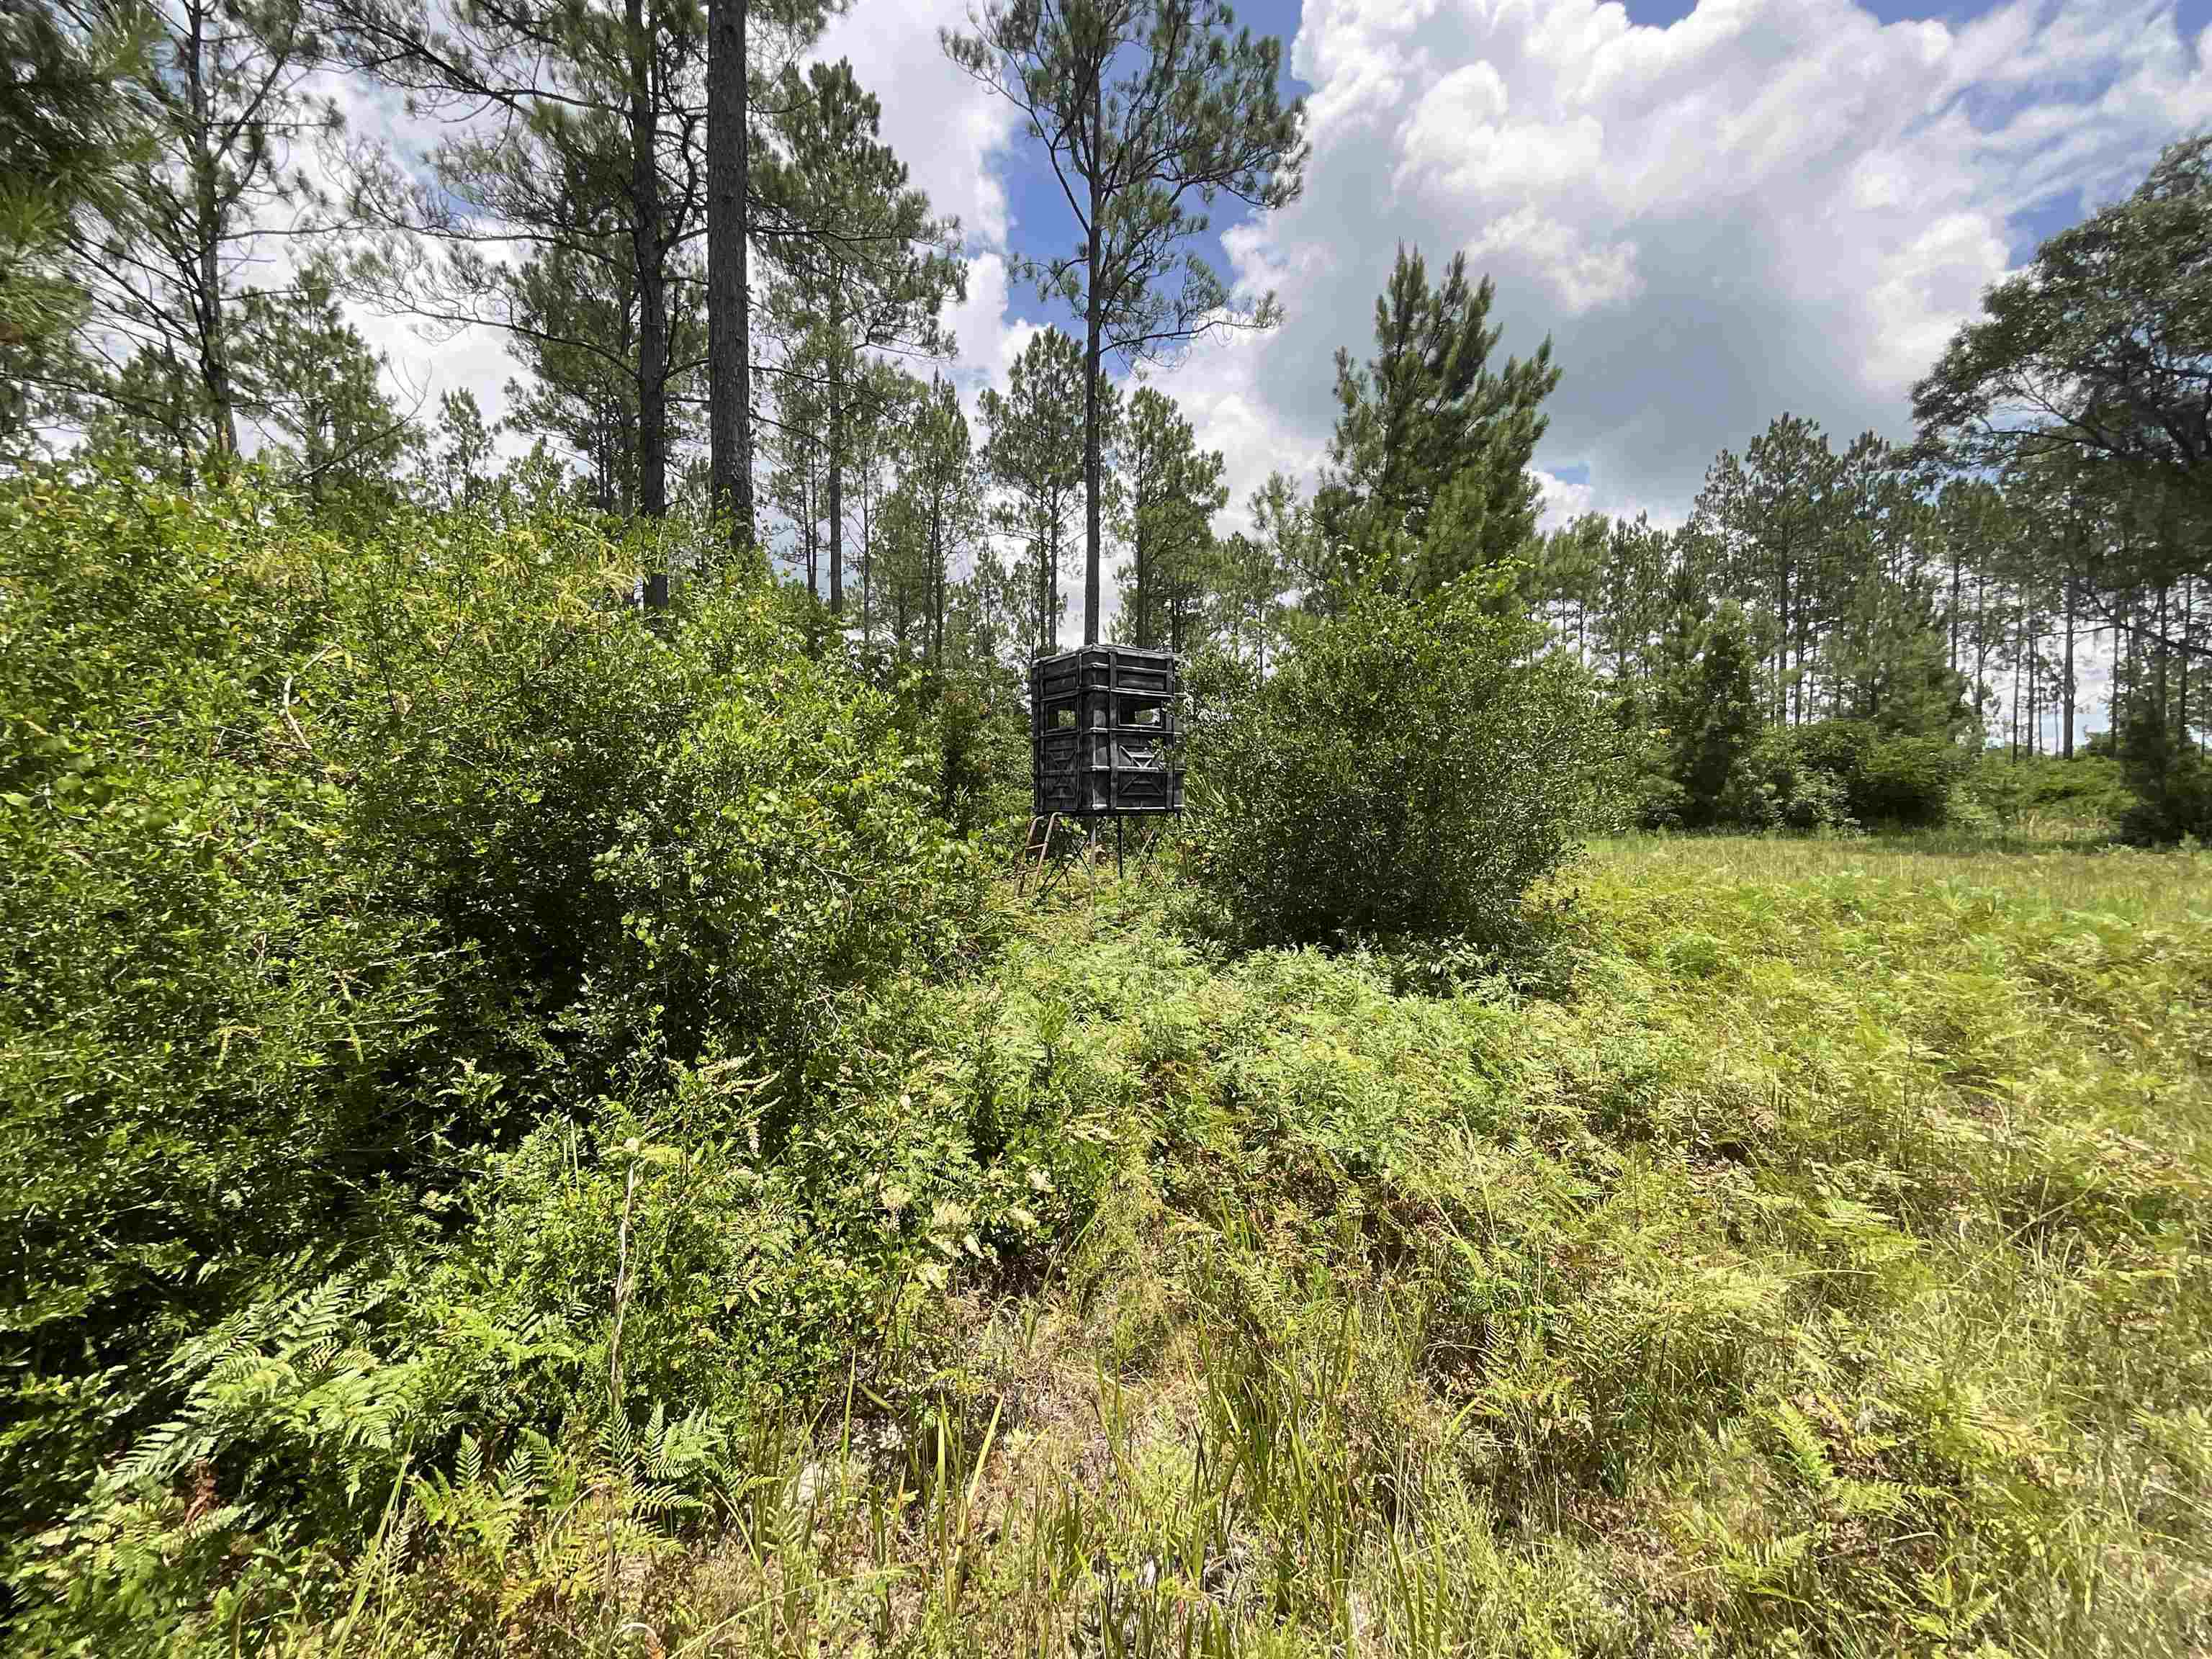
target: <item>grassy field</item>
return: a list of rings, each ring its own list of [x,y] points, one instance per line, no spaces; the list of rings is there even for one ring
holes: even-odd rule
[[[712,1542],[640,1555],[602,1629],[612,1646],[653,1653],[2194,1653],[2212,1639],[2212,859],[1934,840],[1634,840],[1601,845],[1553,892],[1556,920],[1534,970],[1445,986],[1437,964],[1308,953],[1212,957],[1174,929],[1159,890],[1136,880],[1023,910],[999,969],[942,996],[945,1042],[910,1081],[1047,1110],[1099,1160],[1102,1196],[1086,1223],[1019,1276],[975,1270],[914,1331],[910,1393],[823,1400],[810,1423],[762,1431],[732,1523]],[[504,1641],[532,1649],[588,1643],[541,1597],[518,1601]],[[436,1592],[421,1581],[363,1620],[394,1651]]]

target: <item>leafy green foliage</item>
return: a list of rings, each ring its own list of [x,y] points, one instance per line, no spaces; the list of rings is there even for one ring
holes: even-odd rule
[[[365,520],[391,506],[401,457],[419,441],[412,422],[394,407],[380,384],[386,365],[344,318],[337,296],[341,271],[326,258],[310,262],[285,293],[250,292],[239,307],[236,368],[240,411],[260,425],[265,443],[258,459],[276,468],[319,507],[347,507]]]
[[[240,337],[247,294],[258,290],[273,261],[254,240],[281,218],[291,235],[329,228],[318,192],[298,163],[318,135],[335,134],[340,122],[337,102],[317,82],[324,50],[319,18],[297,0],[243,0],[222,7],[195,0],[169,9],[67,1],[64,28],[101,30],[111,21],[138,33],[141,49],[112,64],[109,111],[128,131],[128,163],[112,187],[58,222],[69,252],[69,274],[82,290],[82,331],[70,349],[40,366],[34,393],[49,425],[74,425],[106,442],[131,448],[145,469],[183,477],[201,467],[226,471],[242,456]],[[282,350],[295,368],[365,356],[332,312],[308,325],[325,337],[313,351]],[[301,382],[289,391],[357,407],[360,386],[327,388]],[[100,132],[100,114],[88,110],[86,137]]]
[[[900,724],[910,746],[933,763],[935,808],[954,833],[976,848],[1003,848],[1020,841],[1032,806],[1030,732],[1025,699],[1013,675],[994,662],[959,665],[940,676],[911,670],[901,677],[896,688]]]
[[[1335,606],[1363,586],[1414,595],[1433,592],[1468,571],[1497,568],[1518,552],[1536,530],[1537,494],[1528,462],[1547,425],[1539,408],[1559,380],[1547,339],[1526,363],[1510,356],[1500,369],[1489,365],[1501,331],[1487,323],[1495,290],[1488,277],[1470,283],[1464,253],[1456,253],[1432,288],[1421,254],[1401,246],[1374,314],[1375,356],[1356,369],[1348,349],[1337,353],[1335,395],[1340,411],[1330,446],[1330,469],[1314,505],[1323,543],[1347,562],[1314,602]]]
[[[2212,761],[2185,732],[2178,733],[2159,709],[2130,710],[2116,745],[2126,778],[2137,799],[2120,814],[2119,830],[2126,839],[2146,846],[2170,843],[2191,836],[2199,841],[2212,839]]]
[[[441,1116],[436,1014],[465,968],[425,915],[380,902],[375,872],[351,847],[349,794],[309,757],[298,679],[322,636],[312,538],[291,540],[263,520],[250,498],[173,496],[108,480],[74,489],[35,474],[0,495],[0,1078],[7,1224],[15,1240],[5,1345],[14,1370],[4,1479],[14,1513],[39,1512],[82,1477],[92,1447],[49,1419],[74,1377],[122,1364],[107,1409],[126,1415],[143,1398],[149,1364],[274,1262],[343,1240],[388,1156],[429,1133]]]
[[[2010,592],[2025,633],[2029,702],[2025,747],[2036,748],[2039,634],[2063,614],[2063,708],[2072,720],[2076,617],[2115,624],[2112,722],[2141,757],[2130,779],[2143,802],[2128,814],[2127,834],[2142,841],[2172,841],[2204,821],[2203,746],[2192,727],[2187,685],[2209,654],[2199,597],[2211,575],[2203,519],[2212,447],[2192,410],[2212,349],[2212,307],[2206,305],[2206,227],[2212,222],[2212,137],[2198,131],[2168,145],[2135,191],[2046,239],[2023,269],[1984,294],[1980,316],[1961,326],[1913,394],[1923,452],[1966,470],[1998,476],[2019,525],[2008,537],[1968,538],[1966,550],[1979,580],[1994,575]]]
[[[1983,295],[1982,316],[1960,329],[1929,374],[1914,388],[1915,413],[1929,446],[1949,446],[1968,465],[1991,468],[2026,459],[2088,457],[2120,480],[2200,493],[2212,453],[2185,414],[2212,347],[2212,316],[2203,300],[2209,227],[2212,227],[2212,137],[2200,132],[2170,144],[2136,191],[2044,241],[2028,267]],[[2101,553],[2087,575],[2097,588],[2125,591],[2172,581],[2176,554],[2201,571],[2203,561],[2167,544],[2122,544]]]
[[[1946,822],[1954,790],[1971,763],[1968,751],[1945,735],[1923,735],[1869,720],[1828,719],[1793,726],[1761,724],[1756,685],[1757,647],[1747,617],[1733,602],[1685,630],[1659,678],[1656,708],[1659,736],[1646,739],[1638,805],[1644,827],[1813,830],[1880,825],[1925,827]],[[1633,729],[1642,711],[1626,704],[1622,718]]]
[[[1082,461],[1085,397],[1083,347],[1066,332],[1050,325],[1034,333],[1008,368],[1005,391],[986,386],[979,394],[978,408],[987,434],[979,456],[999,494],[989,512],[994,526],[1018,539],[1015,574],[1022,597],[1023,645],[1048,654],[1059,649],[1065,600],[1060,574],[1061,556],[1074,542],[1069,517],[1082,500],[1085,474]],[[1102,447],[1115,446],[1122,417],[1121,392],[1111,380],[1097,388]],[[1119,480],[1109,476],[1101,484],[1110,489]]]
[[[1730,602],[1711,617],[1692,623],[1680,647],[1680,657],[1659,680],[1656,709],[1666,763],[1659,790],[1647,792],[1642,811],[1647,827],[1704,827],[1746,812],[1745,797],[1752,787],[1746,775],[1760,735],[1760,709],[1754,686],[1757,653],[1750,623],[1740,607]],[[1639,711],[1626,711],[1632,722]]]
[[[161,1379],[180,1404],[178,1416],[140,1436],[126,1455],[102,1471],[76,1515],[46,1533],[13,1579],[28,1651],[179,1652],[219,1643],[257,1605],[294,1613],[329,1606],[343,1586],[343,1563],[330,1540],[374,1523],[374,1509],[391,1489],[410,1428],[417,1365],[389,1363],[366,1344],[379,1304],[389,1296],[342,1277],[250,1303],[178,1348]]]
[[[1942,823],[1948,815],[1951,793],[1971,760],[1966,750],[1942,737],[1885,733],[1868,722],[1837,720],[1810,723],[1789,733],[1799,769],[1827,775],[1840,791],[1850,817],[1861,823],[1923,827]]]
[[[0,132],[0,378],[9,384],[0,398],[0,441],[15,446],[33,409],[36,383],[48,379],[75,346],[67,336],[82,319],[86,302],[76,270],[70,230],[84,215],[126,201],[130,167],[149,147],[133,93],[134,77],[149,43],[150,20],[131,6],[100,0],[54,0],[54,4],[10,6],[0,13],[0,60],[9,64]]]
[[[1559,654],[1539,653],[1540,629],[1497,615],[1469,582],[1427,602],[1364,595],[1344,615],[1316,626],[1273,676],[1230,704],[1225,720],[1210,728],[1204,715],[1194,754],[1191,871],[1199,885],[1243,936],[1272,943],[1310,943],[1389,936],[1502,939],[1517,929],[1528,887],[1565,861],[1594,817],[1609,732],[1585,675]]]
[[[1962,778],[1956,802],[1965,816],[2007,830],[2039,830],[2055,827],[2069,833],[2106,835],[2119,817],[2136,799],[2124,782],[2118,763],[2108,753],[2083,753],[2070,760],[2049,756],[2010,757],[1999,750],[1978,755]]]
[[[1863,823],[1883,823],[1914,828],[1941,823],[1948,815],[1950,794],[1969,757],[1957,745],[1937,737],[1899,736],[1877,738],[1867,746],[1853,772],[1846,775],[1845,787],[1854,815]]]
[[[892,700],[855,686],[847,674],[793,654],[704,703],[684,731],[653,753],[591,874],[620,917],[618,939],[594,966],[592,1018],[626,1009],[625,1034],[656,1034],[678,1056],[699,1051],[715,1032],[740,1036],[748,1051],[789,1066],[821,1054],[835,1023],[829,1011],[840,992],[875,984],[906,964],[943,959],[958,945],[960,915],[974,902],[976,870],[965,844],[948,836],[926,766],[898,742]],[[692,622],[704,650],[714,652],[718,619],[713,603]],[[759,593],[739,604],[762,608],[771,602]]]
[[[1196,649],[1203,641],[1206,599],[1224,587],[1221,549],[1212,530],[1213,518],[1228,501],[1222,454],[1201,448],[1189,420],[1164,392],[1147,386],[1131,397],[1120,447],[1127,510],[1119,527],[1131,557],[1116,573],[1120,592],[1119,635],[1137,646],[1185,653]]]
[[[42,1519],[84,1490],[112,1435],[169,1407],[190,1382],[156,1361],[233,1309],[373,1249],[413,1251],[483,1146],[615,1091],[649,1114],[689,1064],[736,1061],[776,1080],[787,1126],[832,1084],[852,998],[953,953],[975,899],[971,862],[934,813],[934,777],[899,740],[893,702],[808,649],[803,611],[756,574],[703,588],[659,635],[629,603],[641,556],[582,520],[477,513],[401,518],[358,547],[328,540],[246,488],[176,496],[122,477],[28,475],[0,494],[0,1093],[15,1286],[3,1342],[15,1376],[0,1437],[11,1516]],[[251,1486],[259,1449],[215,1460]]]

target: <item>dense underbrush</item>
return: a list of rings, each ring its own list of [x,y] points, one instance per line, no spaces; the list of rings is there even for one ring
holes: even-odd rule
[[[2212,1383],[2212,870],[2202,857],[1949,856],[1870,843],[1714,842],[1615,844],[1574,882],[1564,995],[1537,1000],[1495,980],[1443,1000],[1400,994],[1395,963],[1300,952],[1214,960],[1176,940],[1141,896],[1102,914],[1083,949],[1020,951],[991,989],[993,1030],[1072,1019],[1054,1062],[1101,1098],[1121,1079],[1123,1162],[1060,1280],[1018,1301],[979,1290],[969,1306],[979,1354],[949,1383],[969,1405],[968,1485],[949,1501],[917,1481],[911,1514],[975,1538],[959,1579],[916,1577],[878,1624],[810,1599],[798,1626],[756,1626],[755,1644],[812,1635],[986,1653],[1121,1638],[1136,1651],[2191,1652],[2212,1634],[2205,1391]]]
[[[698,583],[679,612],[651,624],[629,601],[646,550],[580,516],[538,507],[397,517],[370,538],[342,543],[250,486],[174,495],[123,478],[31,474],[0,500],[0,1179],[9,1250],[0,1463],[19,1637],[32,1647],[174,1649],[191,1632],[314,1616],[406,1469],[449,1463],[469,1424],[560,1439],[619,1431],[635,1390],[720,1419],[826,1376],[929,1247],[896,1206],[850,1202],[848,1166],[887,1144],[927,1171],[917,1194],[957,1188],[985,1212],[995,1152],[961,1163],[968,1131],[891,1087],[917,1040],[899,1012],[917,978],[954,970],[980,941],[981,868],[939,816],[937,778],[901,735],[901,709],[828,647],[805,605],[757,568]],[[721,1330],[742,1307],[750,1340]]]
[[[2212,1311],[2206,1061],[2212,1054],[2212,872],[2202,857],[1965,857],[1861,843],[1619,843],[1577,879],[1554,998],[1480,981],[1444,999],[1401,993],[1401,963],[1304,951],[1221,958],[1177,939],[1140,885],[1054,913],[984,978],[941,994],[928,1085],[1038,1123],[1080,1158],[1048,1173],[1091,1198],[1024,1256],[956,1247],[940,1328],[896,1322],[901,1384],[827,1390],[721,1474],[713,1533],[640,1565],[617,1600],[670,1651],[1603,1652],[2191,1652],[2212,1632],[2207,1400]],[[395,1573],[374,1581],[392,1630],[428,1631],[421,1580]],[[518,1549],[493,1576],[507,1595],[557,1602],[541,1559]]]
[[[11,1649],[44,1654],[2193,1653],[2212,1641],[2212,863],[2203,853],[2087,852],[1950,829],[1906,837],[1614,841],[1538,884],[1511,953],[1474,944],[1232,950],[1197,929],[1177,872],[1222,852],[1202,836],[1120,882],[1065,882],[1041,909],[992,879],[989,833],[1008,812],[989,687],[878,690],[820,617],[757,571],[726,571],[653,622],[627,602],[643,551],[575,517],[489,508],[340,546],[252,494],[194,500],[33,479],[0,499],[0,1173],[11,1238],[1,1438]],[[1379,660],[1351,641],[1340,690]],[[1518,884],[1571,844],[1550,832]],[[1478,890],[1486,923],[1522,891]]]
[[[2190,1653],[2211,1635],[2211,1210],[2205,1065],[2212,1052],[2212,872],[2201,855],[1961,855],[1899,846],[1711,841],[1612,844],[1575,878],[1546,997],[1493,978],[1440,997],[1407,994],[1393,959],[1271,951],[1227,960],[1177,938],[1144,883],[1070,897],[975,979],[918,993],[932,1043],[892,1060],[872,1096],[912,1115],[853,1127],[852,1174],[815,1219],[843,1225],[895,1203],[933,1243],[907,1296],[858,1310],[842,1376],[816,1390],[656,1415],[655,1395],[701,1398],[702,1379],[631,1365],[617,1385],[629,1409],[555,1435],[512,1426],[545,1416],[479,1386],[441,1440],[419,1400],[410,1462],[362,1483],[380,1530],[330,1564],[323,1612],[291,1611],[291,1651],[781,1651]],[[445,1303],[434,1279],[421,1317],[508,1352],[601,1332],[627,1259],[637,1310],[706,1319],[735,1348],[774,1328],[752,1306],[684,1304],[683,1280],[738,1286],[771,1253],[726,1248],[720,1204],[678,1133],[599,1163],[556,1133],[526,1145],[477,1201],[519,1286],[564,1226],[572,1322],[453,1323],[487,1289]],[[1006,1137],[1005,1208],[986,1217],[928,1152],[928,1121],[969,1149],[981,1125]],[[307,1334],[234,1334],[261,1388]],[[299,1377],[269,1392],[292,1421],[330,1409],[333,1383]],[[210,1418],[247,1421],[210,1375]],[[191,1502],[191,1464],[170,1459],[174,1504]],[[819,1282],[834,1244],[792,1271]]]

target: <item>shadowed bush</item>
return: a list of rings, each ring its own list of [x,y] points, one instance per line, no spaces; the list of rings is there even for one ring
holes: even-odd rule
[[[405,515],[359,546],[331,541],[251,487],[176,495],[118,476],[28,475],[0,489],[0,1210],[11,1240],[0,1471],[10,1522],[42,1522],[84,1488],[116,1433],[173,1405],[159,1358],[238,1305],[435,1233],[421,1205],[532,1123],[617,1093],[647,1113],[673,1087],[669,1063],[710,1056],[775,1079],[787,1120],[808,1109],[847,1001],[900,973],[945,961],[978,896],[970,860],[933,811],[933,779],[897,738],[890,699],[806,649],[799,604],[756,568],[704,585],[662,627],[629,602],[641,555],[584,518]]]
[[[1225,719],[1200,721],[1193,759],[1192,877],[1238,933],[1251,943],[1297,944],[1406,937],[1502,942],[1516,933],[1528,888],[1568,858],[1600,810],[1613,734],[1581,668],[1543,647],[1542,631],[1524,618],[1493,615],[1474,585],[1463,582],[1425,602],[1370,595],[1307,635],[1272,678],[1230,701]]]

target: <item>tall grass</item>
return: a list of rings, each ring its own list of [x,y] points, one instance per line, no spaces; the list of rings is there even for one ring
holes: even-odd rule
[[[495,1573],[506,1619],[483,1630],[489,1645],[654,1653],[1200,1654],[2191,1654],[2212,1639],[2212,855],[1989,849],[1933,836],[1912,841],[1632,840],[1608,843],[1555,887],[1548,970],[1407,995],[1407,963],[1305,952],[1212,955],[1171,931],[1157,891],[1134,880],[1037,915],[987,980],[944,993],[930,1084],[1053,1111],[1109,1160],[1104,1199],[1041,1262],[953,1281],[952,1333],[901,1393],[850,1390],[727,1451],[713,1517],[619,1568],[625,1620],[611,1632],[578,1612],[606,1586],[565,1583],[520,1548]],[[446,1651],[455,1577],[434,1552],[376,1580],[349,1650]]]

